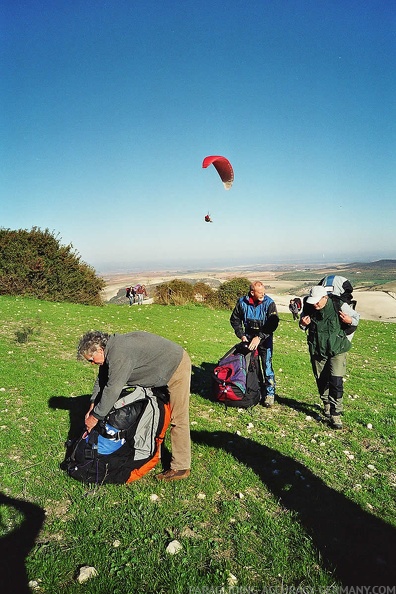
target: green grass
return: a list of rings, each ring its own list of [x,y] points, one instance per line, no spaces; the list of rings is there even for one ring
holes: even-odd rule
[[[304,335],[288,314],[281,315],[281,324],[275,336],[274,360],[279,398],[273,410],[259,406],[249,411],[227,409],[210,400],[210,371],[222,354],[236,342],[229,323],[229,312],[211,310],[200,306],[168,307],[149,305],[138,307],[107,305],[101,308],[18,298],[0,297],[3,331],[0,340],[0,444],[2,557],[13,552],[12,534],[22,537],[26,550],[18,548],[22,570],[25,566],[28,580],[37,581],[37,591],[49,594],[60,592],[104,594],[214,592],[227,591],[229,573],[237,576],[239,591],[259,591],[268,586],[311,588],[312,592],[338,585],[395,584],[390,550],[395,543],[395,436],[396,421],[394,344],[396,324],[361,321],[349,356],[345,392],[344,431],[332,432],[321,416]],[[119,333],[141,329],[157,333],[181,344],[190,354],[193,364],[191,419],[193,457],[192,474],[188,480],[160,485],[154,478],[156,470],[132,485],[113,485],[91,488],[72,480],[59,469],[72,416],[92,389],[96,369],[75,360],[78,338],[89,328]],[[75,580],[80,566],[94,566],[99,575],[82,586]],[[184,549],[174,557],[166,554],[166,547],[173,538],[180,541]],[[37,510],[19,510],[13,498],[34,503]],[[40,525],[40,509],[45,511],[45,519],[38,535],[33,519]],[[150,500],[151,493],[160,496],[156,503]],[[27,533],[23,515],[29,519]]]

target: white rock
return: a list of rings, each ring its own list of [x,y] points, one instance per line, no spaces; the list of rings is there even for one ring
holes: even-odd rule
[[[79,576],[78,574],[77,580],[79,583],[83,583],[94,577],[96,577],[98,574],[97,570],[93,567],[88,566],[84,566],[80,568]]]
[[[166,548],[166,552],[171,555],[174,555],[180,552],[183,548],[181,544],[178,540],[174,540],[170,542]]]
[[[367,425],[367,429],[372,429],[373,427],[371,423],[368,423]]]
[[[238,584],[238,580],[237,577],[230,572],[228,574],[227,582],[229,586],[235,586]]]

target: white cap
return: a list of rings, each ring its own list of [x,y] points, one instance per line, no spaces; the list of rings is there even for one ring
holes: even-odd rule
[[[319,285],[312,287],[309,293],[309,295],[306,301],[306,302],[310,304],[314,304],[318,303],[321,298],[328,295],[328,293],[325,287],[320,285]]]

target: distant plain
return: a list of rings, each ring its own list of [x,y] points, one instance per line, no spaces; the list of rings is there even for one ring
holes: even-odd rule
[[[396,260],[381,260],[373,263],[340,264],[317,266],[272,266],[233,267],[218,269],[196,270],[143,270],[137,273],[113,272],[102,276],[106,283],[103,293],[104,300],[121,303],[127,303],[125,296],[125,288],[140,283],[145,284],[150,299],[154,294],[156,285],[176,278],[192,282],[203,281],[214,287],[235,277],[247,277],[250,281],[259,280],[265,284],[267,293],[275,300],[280,313],[287,313],[289,302],[292,297],[305,295],[311,287],[327,274],[339,274],[349,279],[354,287],[354,295],[358,302],[357,309],[363,319],[377,321],[396,322]]]

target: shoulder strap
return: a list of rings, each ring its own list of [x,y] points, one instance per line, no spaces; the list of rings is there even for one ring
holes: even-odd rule
[[[113,407],[114,409],[118,409],[124,407],[124,406],[145,398],[149,389],[150,388],[144,388],[141,386],[125,386],[123,389],[119,398],[115,403]]]

